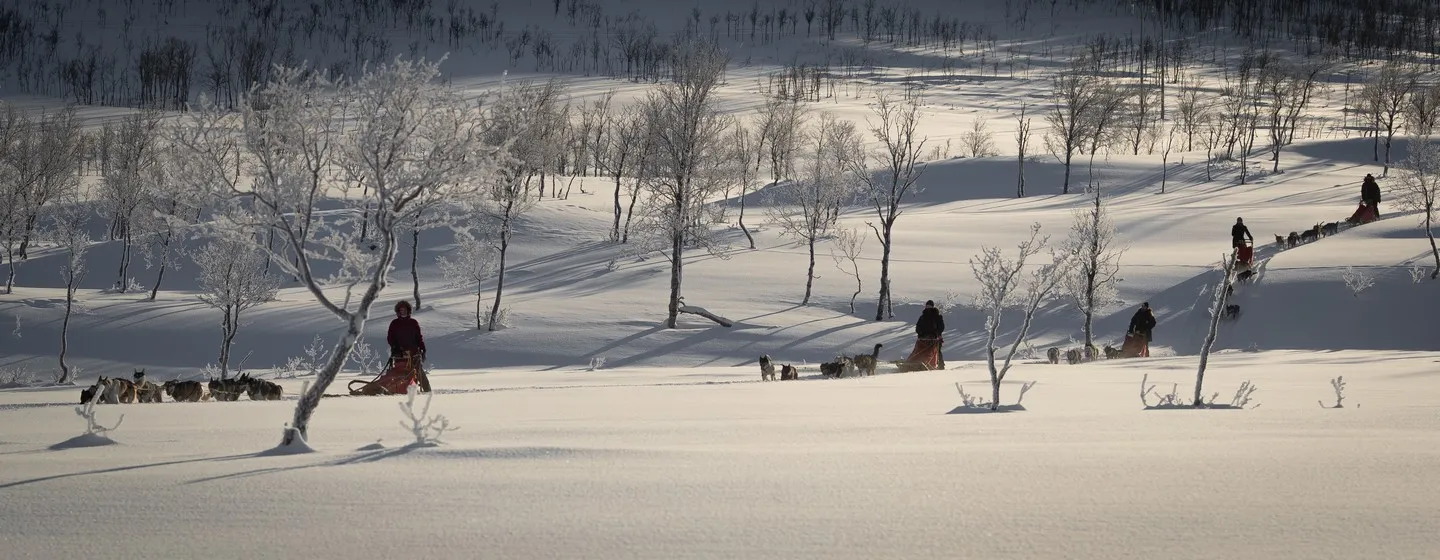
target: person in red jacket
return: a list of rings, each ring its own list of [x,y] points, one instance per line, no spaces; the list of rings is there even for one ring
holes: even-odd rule
[[[421,366],[425,360],[426,349],[421,329],[417,321],[411,317],[411,304],[405,300],[398,301],[394,308],[397,317],[390,322],[387,334],[387,342],[390,346],[392,359],[410,353],[418,360],[416,367],[418,380],[422,391],[430,392],[428,379]]]

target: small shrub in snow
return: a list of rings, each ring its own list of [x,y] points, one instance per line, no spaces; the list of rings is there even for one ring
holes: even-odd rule
[[[1251,402],[1251,395],[1259,388],[1247,380],[1241,384],[1231,401],[1230,406],[1236,408],[1244,408]]]
[[[356,344],[351,353],[349,358],[351,363],[357,367],[362,375],[369,375],[379,371],[383,361],[382,355],[378,352],[374,351],[373,347],[366,342],[362,341]]]
[[[17,314],[15,317],[15,326],[11,334],[16,338],[21,338],[23,333],[22,330],[22,322],[20,316]]]
[[[118,281],[109,288],[101,292],[109,294],[122,293],[141,293],[147,291],[146,287],[137,282],[135,278],[131,277],[127,279],[126,285],[122,288]]]
[[[1148,384],[1148,373],[1142,379],[1142,385],[1140,395],[1143,404],[1146,409],[1177,408],[1189,408],[1189,406],[1182,401],[1178,389],[1178,382],[1172,386],[1172,392],[1166,395],[1157,395],[1154,393],[1155,387],[1153,384]],[[1152,405],[1149,401],[1150,395],[1154,395],[1158,397],[1157,403]]]
[[[1412,266],[1409,270],[1413,283],[1420,284],[1424,281],[1429,274],[1427,272],[1425,268],[1417,265],[1418,266]],[[17,315],[17,338],[18,336],[18,324],[19,320]]]
[[[590,360],[589,371],[597,371],[603,368],[607,359],[603,356],[595,356]]]
[[[1373,276],[1361,270],[1357,270],[1353,267],[1347,267],[1342,274],[1342,278],[1346,285],[1352,292],[1354,296],[1358,297],[1360,293],[1373,286],[1375,281]]]
[[[38,381],[34,373],[29,371],[26,365],[22,364],[17,366],[11,367],[0,368],[0,388],[9,387],[19,387],[35,385]]]
[[[1336,401],[1334,406],[1328,407],[1321,400],[1319,403],[1322,408],[1339,408],[1343,408],[1344,391],[1345,385],[1342,375],[1331,380],[1331,385],[1335,392]]]
[[[1037,382],[1031,381],[1022,383],[1017,401],[1014,405],[1002,405],[996,406],[993,402],[985,400],[981,397],[967,393],[959,382],[955,384],[962,400],[961,406],[957,410],[980,412],[997,411],[1024,410],[1022,405],[1023,397]]]
[[[415,401],[419,391],[418,386],[412,383],[407,389],[407,399],[399,405],[402,412],[408,420],[400,422],[401,426],[411,431],[415,438],[414,446],[432,447],[442,443],[439,439],[445,432],[457,430],[459,427],[451,427],[448,418],[442,415],[429,416],[429,410],[433,393],[426,393],[426,400],[424,406],[417,412],[415,408]]]
[[[499,310],[497,316],[493,310],[486,311],[483,316],[484,323],[488,324],[495,325],[496,329],[503,328],[511,328],[508,315],[509,309],[510,308],[506,307]],[[495,320],[491,320],[492,315],[495,315]]]

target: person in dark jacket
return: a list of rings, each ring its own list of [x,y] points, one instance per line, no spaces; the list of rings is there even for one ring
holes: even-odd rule
[[[935,341],[937,358],[936,369],[944,369],[943,348],[943,333],[946,327],[942,316],[932,299],[927,301],[915,328],[917,338],[923,341]]]
[[[1141,307],[1132,317],[1128,330],[1129,332],[1143,337],[1144,346],[1140,356],[1144,357],[1148,357],[1148,347],[1153,335],[1153,330],[1157,322],[1152,310],[1147,302],[1143,302]]]
[[[387,342],[390,346],[392,358],[402,356],[408,352],[416,356],[418,360],[416,367],[419,374],[418,379],[421,389],[426,392],[430,392],[430,385],[421,365],[425,361],[426,349],[422,332],[417,320],[411,317],[411,304],[405,300],[401,300],[393,307],[397,317],[390,322],[387,334]]]
[[[1380,188],[1373,175],[1367,174],[1362,183],[1361,196],[1362,204],[1370,207],[1373,211],[1376,218],[1379,217],[1378,205],[1381,200],[1381,195]]]
[[[1253,237],[1247,227],[1243,222],[1243,218],[1237,218],[1236,222],[1232,227],[1231,236],[1232,234],[1232,247],[1237,248],[1245,246],[1246,238],[1253,244]]]

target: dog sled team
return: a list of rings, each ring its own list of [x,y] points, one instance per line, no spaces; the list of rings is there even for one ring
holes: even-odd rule
[[[203,384],[199,381],[168,380],[158,384],[148,379],[144,369],[134,371],[133,379],[101,376],[94,385],[81,391],[81,403],[89,403],[98,396],[98,403],[109,404],[154,403],[164,402],[166,397],[175,402],[238,401],[242,394],[255,401],[282,400],[284,390],[276,383],[245,374],[229,379],[210,380]],[[370,381],[356,380],[349,384],[349,395],[370,395],[405,394],[410,384],[416,384],[423,393],[431,390],[428,378],[422,367],[425,355],[424,339],[418,322],[411,317],[411,307],[408,301],[399,301],[395,307],[396,318],[389,325],[387,341],[391,349],[391,358],[379,376]]]

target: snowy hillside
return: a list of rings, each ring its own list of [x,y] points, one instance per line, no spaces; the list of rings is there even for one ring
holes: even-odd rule
[[[1437,256],[1406,187],[1440,184],[1440,154],[1423,141],[1440,121],[1440,82],[1421,26],[1440,20],[1436,6],[1404,0],[1378,7],[1339,1],[1224,5],[1133,2],[778,0],[715,6],[654,0],[213,2],[52,0],[0,5],[0,295],[0,544],[6,557],[631,558],[1427,558],[1440,548],[1440,488],[1431,483],[1440,340],[1435,334]],[[279,384],[281,399],[75,405],[99,377],[216,383],[228,332],[228,371]],[[1090,324],[1096,346],[1120,347],[1138,306],[1148,301],[1157,319],[1150,357],[1049,364],[1046,350],[1079,350],[1085,341],[1084,254],[1098,194],[1116,260],[1101,271]],[[383,367],[393,307],[417,302],[433,396],[339,396]],[[1037,223],[1048,242],[1014,277],[1057,281],[1028,315],[1024,281],[995,315],[983,303],[1000,275],[973,272],[993,247],[1012,259]],[[901,372],[927,299],[944,313],[944,371]],[[1237,217],[1255,236],[1253,276],[1235,282],[1211,346],[1207,340]],[[820,365],[879,346],[876,375],[832,379]],[[1381,220],[1349,227],[1367,173],[1379,178]],[[915,182],[896,201],[885,247],[890,163]],[[797,381],[761,382],[760,356],[797,369]],[[673,329],[668,323],[676,238],[684,268]],[[226,329],[218,301],[258,293]],[[436,81],[395,59],[444,57]],[[1291,246],[1275,240],[1328,224],[1337,230]],[[674,100],[714,84],[692,115]],[[886,152],[913,114],[911,149]],[[294,81],[248,99],[245,90],[288,76]],[[882,312],[881,274],[887,278],[893,317]],[[315,384],[340,368],[321,399]]]

